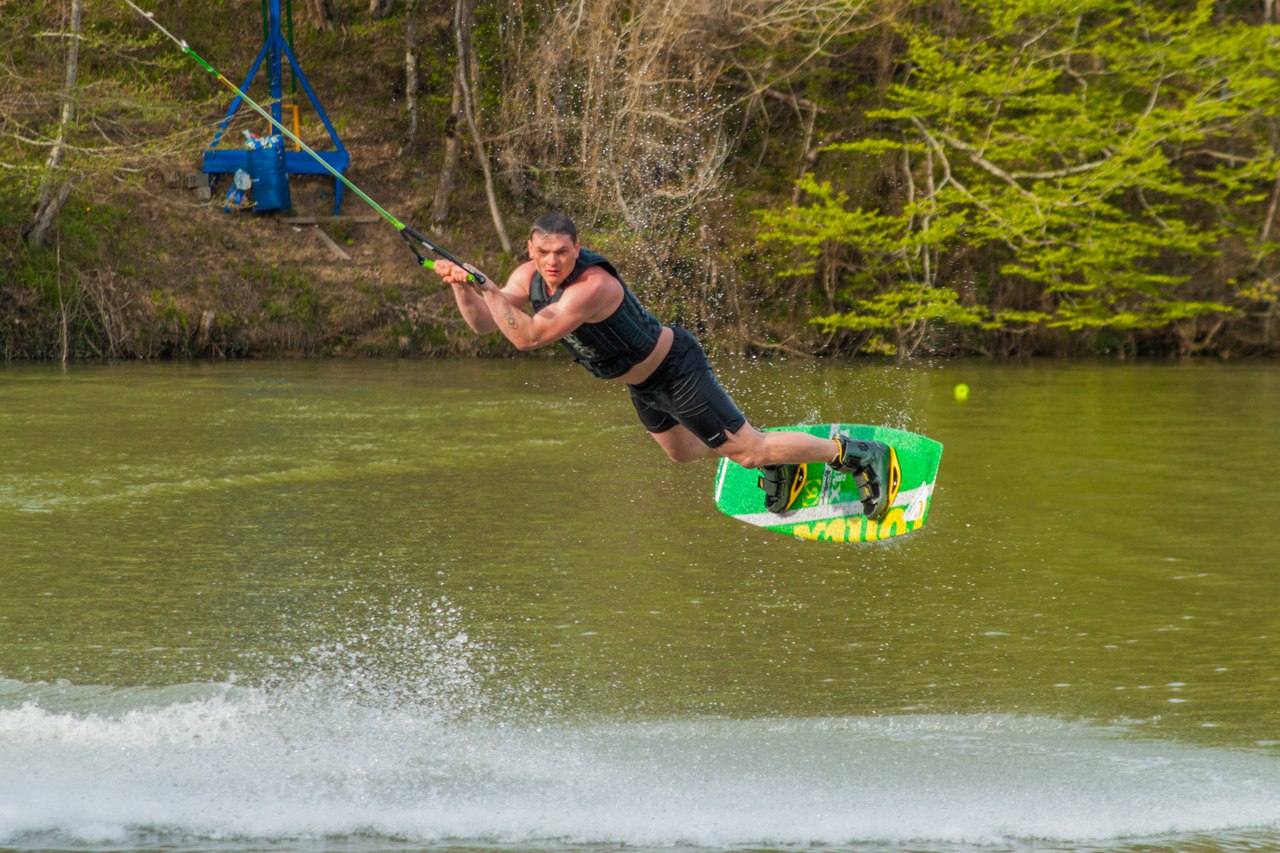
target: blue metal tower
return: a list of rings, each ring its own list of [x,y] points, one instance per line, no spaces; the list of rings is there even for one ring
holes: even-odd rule
[[[263,46],[239,89],[247,93],[264,60],[267,61],[271,100],[269,108],[273,118],[282,123],[284,110],[282,72],[284,59],[288,59],[293,82],[301,85],[334,144],[334,150],[316,150],[317,154],[338,172],[343,173],[350,164],[350,157],[304,73],[292,49],[282,34],[281,22],[281,0],[263,0],[265,21]],[[232,100],[228,111],[203,159],[203,172],[209,175],[234,173],[238,169],[247,169],[250,153],[241,146],[219,148],[219,143],[241,105],[242,99],[238,96]],[[291,149],[286,144],[285,171],[289,174],[330,174],[304,151]],[[340,214],[344,184],[334,179],[334,215]],[[291,105],[294,132],[297,136],[297,103]]]

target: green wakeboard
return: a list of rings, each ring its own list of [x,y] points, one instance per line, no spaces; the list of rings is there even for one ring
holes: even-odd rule
[[[791,508],[782,514],[765,510],[765,494],[758,484],[760,471],[742,467],[726,458],[720,461],[715,483],[715,500],[718,510],[743,522],[802,539],[824,541],[880,541],[920,529],[927,521],[943,445],[922,435],[884,427],[850,424],[780,426],[775,430],[804,432],[827,439],[841,433],[852,438],[877,441],[890,445],[896,451],[902,475],[900,489],[886,517],[879,522],[866,519],[851,476],[822,463],[809,463],[805,487]]]

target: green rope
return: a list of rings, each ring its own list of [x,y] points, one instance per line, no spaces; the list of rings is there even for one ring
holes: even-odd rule
[[[337,180],[363,200],[397,229],[418,255],[410,240],[415,240],[442,257],[466,269],[477,286],[486,282],[485,276],[473,267],[460,261],[416,231],[402,223],[373,200],[237,86],[196,53],[185,41],[178,38],[156,21],[153,13],[146,12],[130,0],[122,0],[125,4],[144,17],[183,52],[230,89],[251,108],[314,159]],[[432,267],[432,262],[418,254],[423,266]]]

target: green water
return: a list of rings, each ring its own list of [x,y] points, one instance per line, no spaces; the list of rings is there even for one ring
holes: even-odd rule
[[[928,527],[894,542],[850,546],[793,541],[719,516],[710,500],[714,465],[673,466],[638,426],[625,392],[558,361],[501,361],[0,367],[0,847],[123,847],[278,844],[476,845],[757,848],[813,844],[836,849],[1025,849],[1048,837],[1056,849],[1106,849],[1139,835],[1159,849],[1280,849],[1280,801],[1210,819],[1172,813],[1149,823],[1087,817],[1122,795],[1091,801],[1116,775],[1143,768],[1124,791],[1153,802],[1280,796],[1280,537],[1280,367],[1273,364],[832,365],[720,362],[721,379],[757,425],[848,420],[923,432],[946,446]],[[660,765],[689,780],[709,772],[707,816],[791,785],[804,803],[850,784],[830,756],[848,748],[859,779],[893,778],[879,793],[894,821],[828,825],[837,802],[811,814],[717,821],[664,803],[644,827],[623,803],[665,796]],[[194,749],[230,777],[250,776],[259,749],[287,767],[299,754],[262,747],[263,733],[298,728],[337,746],[318,766],[301,761],[279,780],[332,775],[343,804],[369,799],[369,809],[342,821],[314,795],[282,805],[259,793],[252,805],[218,782],[187,783],[173,750]],[[326,763],[381,749],[353,738],[394,718],[399,738],[428,718],[439,725],[398,747],[417,757],[394,772]],[[972,825],[937,810],[973,814],[964,792],[1001,779],[1033,793],[1027,802]],[[533,794],[605,765],[618,797],[573,811],[590,793],[543,802]],[[488,792],[467,807],[495,816],[439,827],[413,821],[480,788]],[[56,807],[26,787],[33,771],[103,809]],[[210,734],[243,724],[251,706],[271,723],[211,749]],[[916,815],[900,792],[949,780]],[[175,789],[223,811],[172,806]],[[108,797],[78,765],[113,779]],[[544,726],[566,752],[540,753]],[[141,768],[119,778],[113,749]],[[162,735],[168,751],[128,752]],[[743,771],[734,755],[773,755]],[[877,751],[909,741],[916,753]],[[539,770],[507,778],[512,763]],[[680,764],[706,752],[708,766]]]

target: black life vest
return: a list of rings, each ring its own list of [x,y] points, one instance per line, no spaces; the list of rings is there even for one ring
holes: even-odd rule
[[[576,361],[597,377],[608,379],[620,376],[640,362],[652,352],[663,327],[661,321],[643,307],[621,279],[613,265],[599,254],[581,249],[574,268],[552,297],[548,295],[545,281],[536,270],[530,284],[530,299],[535,312],[557,301],[568,287],[580,280],[590,267],[601,266],[623,286],[624,296],[617,309],[602,322],[582,324],[560,340]]]

